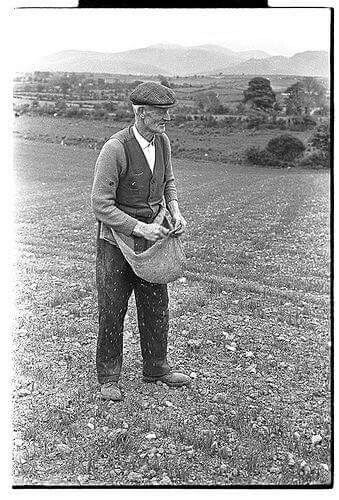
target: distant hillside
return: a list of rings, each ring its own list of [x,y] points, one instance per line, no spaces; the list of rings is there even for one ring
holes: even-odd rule
[[[116,53],[109,53],[69,50],[56,53],[45,57],[35,64],[32,70],[43,70],[69,72],[83,72],[144,75],[159,75],[172,76],[177,75],[181,76],[219,72],[227,74],[284,74],[323,75],[328,73],[328,56],[326,52],[320,52],[312,51],[296,54],[292,57],[277,56],[273,57],[262,51],[253,50],[237,52],[217,45],[204,45],[193,47],[183,47],[178,45],[156,44],[148,47]]]
[[[264,58],[256,59],[252,58],[238,64],[230,65],[219,71],[221,71],[226,74],[249,74],[253,75],[268,74],[277,74],[313,76],[328,76],[329,70],[329,66],[328,53],[325,51],[306,51],[308,52],[297,53],[291,57],[275,56],[263,59]]]
[[[73,72],[79,72],[125,74],[158,74],[162,72],[162,68],[146,63],[142,60],[136,61],[130,61],[121,57],[117,54],[83,51],[69,50],[56,53],[45,57],[34,65],[34,69],[50,71]]]

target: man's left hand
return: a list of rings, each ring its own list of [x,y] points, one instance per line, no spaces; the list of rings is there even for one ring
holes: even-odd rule
[[[172,222],[175,235],[180,235],[184,233],[186,229],[187,225],[187,223],[183,216],[182,216],[180,212],[179,212],[172,215]]]

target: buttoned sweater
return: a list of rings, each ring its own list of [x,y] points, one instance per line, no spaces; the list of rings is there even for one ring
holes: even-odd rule
[[[141,148],[133,133],[132,127],[130,126],[113,135],[104,145],[96,162],[91,200],[94,213],[99,223],[99,237],[114,243],[111,228],[128,236],[131,235],[138,221],[148,218],[152,220],[157,214],[161,206],[167,205],[171,200],[177,200],[177,195],[171,160],[170,142],[166,134],[155,134],[155,165],[152,173]]]

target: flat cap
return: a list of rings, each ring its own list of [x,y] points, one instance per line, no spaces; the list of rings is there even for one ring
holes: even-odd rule
[[[156,82],[151,81],[147,81],[138,85],[132,92],[130,95],[130,100],[133,104],[138,105],[146,105],[153,106],[168,107],[173,106],[176,102],[175,93],[169,88]]]

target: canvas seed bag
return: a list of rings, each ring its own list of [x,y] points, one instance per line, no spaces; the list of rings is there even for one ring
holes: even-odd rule
[[[125,258],[130,265],[137,276],[149,282],[163,284],[174,281],[183,275],[186,258],[180,238],[170,235],[156,242],[149,248],[141,253],[137,253],[122,239],[121,235],[112,229],[112,232],[119,247]]]

